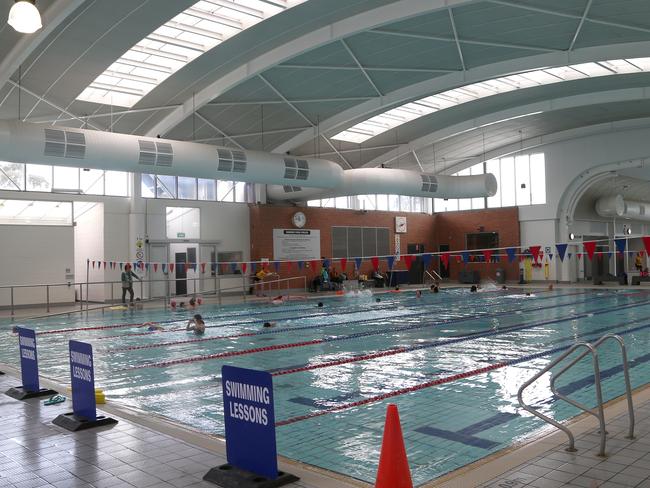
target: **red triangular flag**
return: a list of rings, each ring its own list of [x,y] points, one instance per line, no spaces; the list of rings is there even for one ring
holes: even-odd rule
[[[577,253],[576,255],[578,259],[581,259],[583,254],[581,253]]]
[[[342,270],[342,272],[346,272],[345,271],[347,264],[347,258],[342,258],[340,261],[341,266]]]
[[[289,261],[285,262],[287,272],[290,272],[292,270],[292,266],[293,262]]]
[[[378,270],[379,266],[379,258],[377,257],[371,257],[371,262],[374,270]]]
[[[532,255],[535,263],[537,263],[538,259],[539,259],[539,255],[541,247],[542,246],[530,246],[529,248]]]
[[[205,268],[206,264],[207,263],[204,262],[200,263],[201,272],[202,274],[205,273]]]
[[[106,266],[107,262],[105,261],[103,261],[103,266],[105,270],[106,268]]]
[[[92,267],[94,270],[95,266],[95,262],[93,259],[92,263]]]
[[[242,263],[241,264],[242,274],[245,274],[247,269],[247,264],[248,263],[244,262]]]
[[[410,270],[412,265],[413,257],[412,255],[404,255],[403,258],[406,266],[408,270]]]
[[[311,265],[312,267],[315,272],[319,272],[320,270],[320,261],[316,260],[312,260],[311,263]]]
[[[450,253],[446,252],[440,255],[440,259],[446,269],[447,268],[449,267],[449,263]]]
[[[169,268],[170,272],[174,272],[174,263],[169,263]]]
[[[485,250],[482,252],[486,263],[490,262],[492,257],[492,250]]]
[[[459,264],[460,264],[462,260],[462,256],[458,255],[455,255],[456,263]]]
[[[153,263],[153,268],[154,272],[157,272],[158,264],[159,263]]]
[[[646,236],[644,237],[642,237],[643,242],[647,252],[650,253],[650,237]]]
[[[593,258],[596,247],[596,242],[594,241],[588,241],[583,243],[584,248],[588,256],[589,260],[592,260]]]

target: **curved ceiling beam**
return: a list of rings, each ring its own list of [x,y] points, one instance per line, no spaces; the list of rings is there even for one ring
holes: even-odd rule
[[[341,40],[351,35],[390,23],[438,10],[463,4],[474,3],[479,0],[400,0],[393,3],[369,10],[320,28],[271,50],[241,65],[215,81],[194,95],[194,100],[190,97],[146,132],[147,136],[163,135],[187,118],[195,110],[199,109],[220,95],[244,81],[262,73],[266,70],[299,55],[332,42]]]
[[[42,14],[42,21],[43,27],[35,33],[30,35],[22,35],[20,39],[12,48],[8,54],[4,57],[0,63],[0,87],[3,87],[9,80],[12,74],[16,72],[21,64],[46,40],[48,36],[74,12],[79,7],[84,3],[84,0],[55,0]]]
[[[589,47],[570,51],[545,53],[499,62],[444,75],[398,89],[383,96],[373,98],[341,112],[326,120],[321,121],[319,127],[321,133],[332,133],[340,131],[363,119],[411,101],[416,100],[446,90],[477,82],[500,77],[518,72],[536,69],[612,59],[646,57],[650,49],[650,40],[641,42]],[[312,129],[302,132],[291,139],[273,149],[273,152],[287,152],[310,141],[313,137]]]
[[[640,87],[615,90],[592,92],[566,97],[555,98],[498,111],[470,119],[460,123],[445,127],[401,145],[392,150],[387,152],[363,165],[363,167],[372,167],[387,164],[407,154],[439,141],[467,132],[500,122],[543,112],[548,112],[565,109],[583,107],[597,104],[623,102],[650,99],[650,87]]]

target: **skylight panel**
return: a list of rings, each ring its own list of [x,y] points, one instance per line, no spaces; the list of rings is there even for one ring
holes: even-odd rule
[[[566,81],[628,73],[650,72],[650,57],[642,58],[619,59],[548,68],[524,72],[470,84],[412,101],[371,118],[332,136],[331,139],[360,143],[395,127],[425,115],[496,94],[525,88],[541,86]],[[356,128],[371,124],[371,130],[357,131]]]
[[[200,0],[192,5],[137,43],[94,80],[76,99],[84,101],[128,107],[132,107],[143,97],[170,76],[190,62],[227,39],[258,23],[279,13],[302,3],[307,0],[277,0],[271,3],[264,0]]]

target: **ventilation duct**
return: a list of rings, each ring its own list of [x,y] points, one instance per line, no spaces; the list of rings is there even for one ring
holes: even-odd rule
[[[620,195],[601,197],[596,203],[595,208],[598,215],[607,218],[619,218],[631,220],[650,221],[650,202],[645,202],[626,200]]]
[[[267,184],[267,194],[271,200],[306,200],[318,198],[364,194],[394,194],[441,198],[467,198],[493,196],[497,190],[497,182],[493,175],[459,176],[439,176],[407,170],[380,168],[364,168],[344,170],[336,163],[322,159],[304,158],[254,151],[240,150],[197,143],[90,130],[69,128],[61,129],[13,121],[0,121],[0,160],[14,162],[133,172],[138,173],[144,172],[164,175],[183,176]]]
[[[343,180],[343,170],[337,163],[321,159],[306,158],[295,160],[295,173],[285,177],[287,166],[284,155],[219,147],[204,144],[90,130],[67,128],[63,130],[12,121],[0,121],[0,160],[14,162],[134,172],[149,172],[164,175],[171,175],[294,186],[298,180],[301,185],[320,188],[330,188],[340,186]]]
[[[305,188],[306,184],[299,189],[285,187],[274,185],[267,186],[267,196],[270,200],[279,201],[291,200],[295,201],[368,194],[396,194],[400,195],[441,198],[473,198],[494,196],[497,190],[497,182],[495,177],[491,174],[468,176],[445,176],[426,174],[408,170],[381,168],[360,168],[343,171],[343,183],[338,187],[325,190],[317,188]]]

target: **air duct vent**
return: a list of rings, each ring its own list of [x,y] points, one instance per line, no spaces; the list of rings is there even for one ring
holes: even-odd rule
[[[82,133],[64,130],[44,128],[45,138],[44,156],[53,157],[61,157],[77,159],[84,159],[85,155],[85,135]]]
[[[288,185],[284,185],[283,188],[285,192],[285,193],[289,193],[298,192],[302,190],[302,188],[300,187]]]
[[[154,141],[138,140],[139,144],[139,158],[138,163],[142,165],[171,167],[173,162],[173,149],[171,143],[160,142]]]
[[[233,150],[233,151],[226,149],[221,148],[217,149],[218,161],[218,171],[241,173],[245,173],[247,168],[247,159],[246,155],[243,151]]]
[[[422,184],[421,191],[431,193],[436,193],[438,185],[436,177],[431,175],[421,174]]]
[[[284,178],[288,179],[307,180],[309,176],[309,166],[307,160],[288,158],[284,158],[285,168]]]

